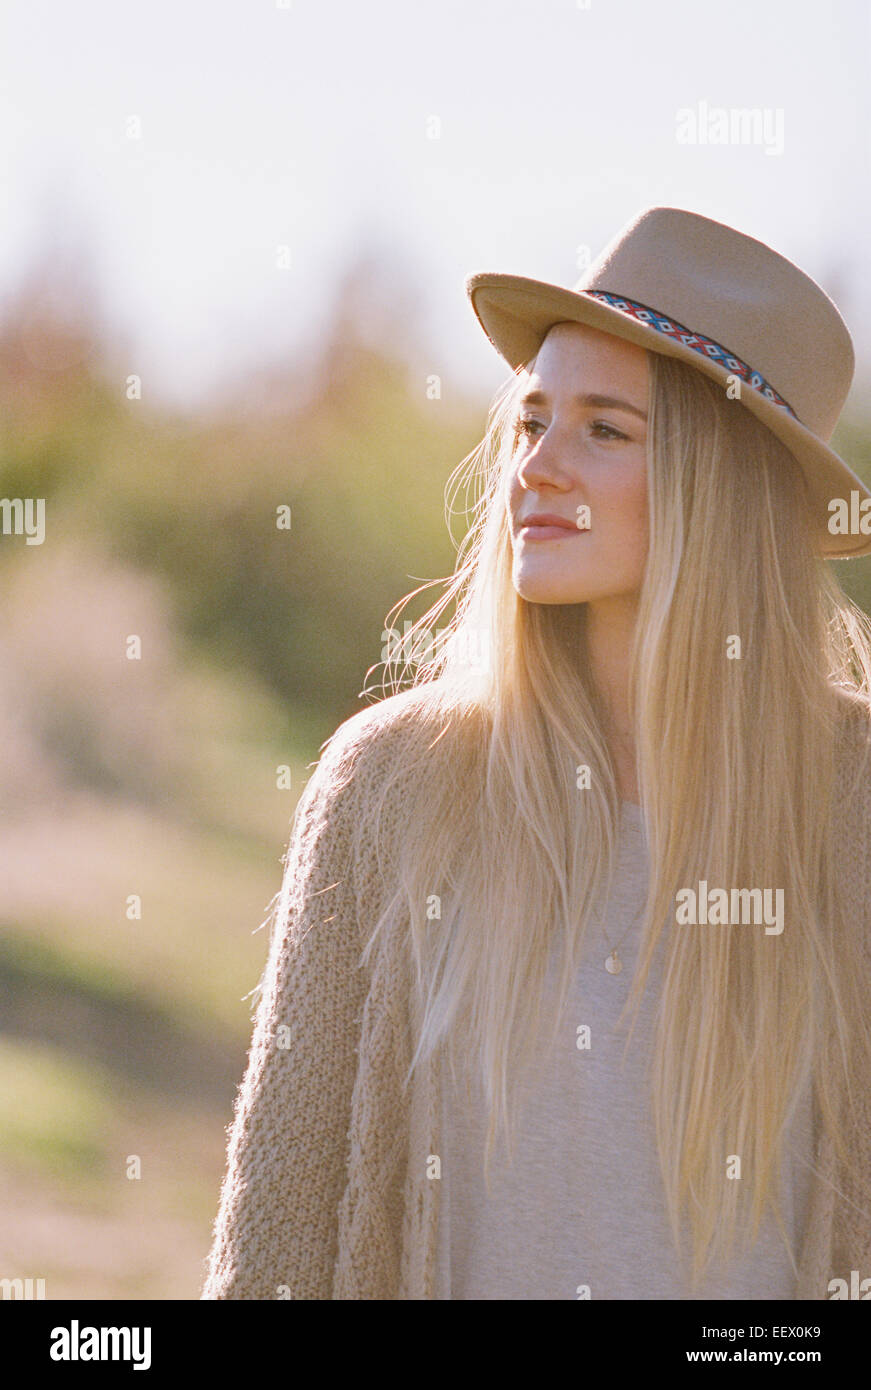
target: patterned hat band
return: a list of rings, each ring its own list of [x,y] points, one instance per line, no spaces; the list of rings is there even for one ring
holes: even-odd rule
[[[596,299],[691,349],[707,359],[719,364],[797,420],[797,414],[783,397],[767,382],[763,376],[725,347],[702,334],[691,330],[653,308],[623,296],[604,291],[584,289],[582,294]]]

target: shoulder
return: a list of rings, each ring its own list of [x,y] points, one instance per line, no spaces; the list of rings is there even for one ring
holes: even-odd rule
[[[389,795],[391,801],[400,805],[434,761],[449,766],[458,747],[456,733],[468,731],[469,717],[457,718],[457,710],[445,697],[437,681],[395,694],[366,707],[345,720],[324,743],[300,799],[303,814],[308,806],[330,807],[331,814],[344,813],[365,817]]]
[[[836,691],[837,713],[836,740],[837,770],[839,776],[855,779],[857,792],[861,789],[867,794],[871,793],[871,701],[867,696],[838,687]]]
[[[857,728],[861,726],[871,728],[871,700],[868,696],[847,688],[836,686],[834,692],[841,719],[846,724],[854,724]]]
[[[839,885],[844,893],[848,915],[864,928],[864,950],[871,970],[871,833],[871,703],[866,696],[840,691],[840,717],[837,734],[832,809],[833,846],[838,868]]]
[[[361,710],[344,721],[324,743],[313,776],[343,785],[353,780],[361,793],[380,780],[381,775],[398,768],[424,751],[431,735],[438,733],[440,723],[444,718],[433,692],[434,687],[420,686],[383,699]]]
[[[867,697],[851,692],[838,690],[838,719],[835,738],[835,755],[832,810],[841,854],[846,860],[861,864],[866,874],[871,873],[871,761],[871,702]]]
[[[437,683],[416,687],[388,697],[364,708],[344,721],[325,743],[322,756],[350,767],[369,763],[388,752],[398,756],[404,751],[412,752],[438,718]]]
[[[383,888],[392,882],[406,827],[413,821],[422,798],[425,805],[438,795],[434,782],[451,778],[455,761],[442,734],[457,725],[434,683],[410,689],[366,707],[343,722],[322,746],[319,757],[296,804],[286,860],[288,876],[292,881],[303,868],[310,879],[317,865],[330,883],[353,870],[356,895],[365,897],[369,916]],[[435,757],[442,775],[438,779],[430,775]]]

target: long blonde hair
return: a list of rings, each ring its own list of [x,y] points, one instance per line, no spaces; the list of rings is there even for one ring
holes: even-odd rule
[[[640,956],[628,1006],[635,1015],[658,943],[665,954],[651,1081],[652,1104],[669,1218],[679,1251],[681,1214],[689,1216],[695,1282],[714,1256],[731,1252],[737,1229],[752,1241],[770,1204],[793,1258],[779,1210],[780,1143],[803,1078],[812,1078],[820,1116],[846,1160],[845,1117],[837,1103],[854,1048],[871,1061],[858,931],[842,915],[831,822],[840,691],[866,701],[871,683],[871,626],[815,552],[803,475],[785,447],[752,414],[701,373],[663,354],[649,353],[648,485],[650,537],[632,656],[631,689],[639,787],[651,866]],[[514,1080],[536,1051],[549,952],[559,947],[558,1005],[548,1021],[556,1030],[592,915],[605,900],[615,867],[620,795],[584,641],[586,606],[527,603],[513,588],[506,496],[515,402],[531,362],[496,393],[483,441],[459,465],[448,487],[471,492],[471,524],[442,597],[413,625],[403,667],[387,674],[394,691],[408,675],[420,690],[421,760],[414,776],[402,768],[405,828],[394,872],[414,963],[416,1038],[412,1071],[444,1046],[447,1059],[465,1054],[480,1075],[488,1107],[487,1158],[500,1125],[512,1140]],[[710,926],[673,930],[676,893],[704,879],[716,884],[782,887],[788,923],[782,936]],[[724,1181],[727,1154],[742,1156],[743,1181]],[[741,640],[741,660],[726,660],[727,640]],[[579,791],[579,767],[590,768],[590,788]],[[427,911],[434,893],[440,895],[441,919]],[[386,912],[369,940],[371,953],[387,918]]]

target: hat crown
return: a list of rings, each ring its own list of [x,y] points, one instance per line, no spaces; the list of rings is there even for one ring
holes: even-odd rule
[[[645,209],[616,235],[572,289],[577,293],[599,290],[628,297],[711,339],[750,364],[787,400],[801,422],[824,440],[830,438],[850,388],[856,362],[850,333],[833,301],[811,277],[761,241],[689,210],[658,206]]]
[[[855,356],[849,331],[833,301],[812,278],[767,245],[731,227],[685,209],[657,206],[641,210],[612,240],[572,289],[524,276],[482,270],[466,277],[465,290],[484,333],[515,373],[530,368],[551,328],[560,322],[577,323],[686,363],[731,391],[728,398],[738,400],[785,445],[805,476],[821,555],[842,557],[871,553],[871,535],[851,520],[849,531],[832,529],[831,502],[833,498],[871,501],[871,489],[828,445],[853,379]]]

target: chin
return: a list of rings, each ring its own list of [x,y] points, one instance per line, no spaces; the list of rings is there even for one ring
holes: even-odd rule
[[[557,580],[548,581],[542,578],[538,579],[526,575],[514,579],[514,587],[521,598],[530,603],[549,604],[578,604],[586,602],[596,596],[594,591],[583,585],[566,586],[565,582],[561,583]]]

